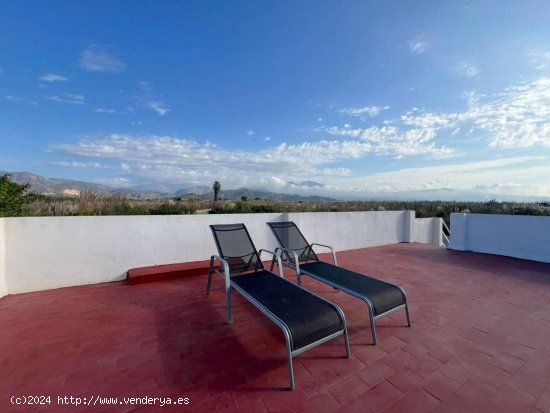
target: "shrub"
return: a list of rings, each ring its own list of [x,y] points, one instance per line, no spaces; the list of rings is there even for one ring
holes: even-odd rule
[[[19,216],[23,213],[23,206],[27,203],[28,199],[26,192],[30,186],[30,184],[19,184],[12,181],[8,175],[4,175],[0,177],[0,217]]]

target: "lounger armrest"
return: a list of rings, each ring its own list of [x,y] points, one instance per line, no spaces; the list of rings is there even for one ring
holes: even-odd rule
[[[322,247],[328,248],[331,251],[333,259],[333,263],[334,265],[338,265],[337,263],[336,254],[333,247],[330,247],[332,246],[317,243],[313,243],[309,245],[312,247],[315,245]]]
[[[291,254],[293,258],[294,264],[293,262],[294,267],[290,266],[291,268],[295,269],[297,276],[300,272],[299,265],[299,258],[296,252],[293,250],[281,247],[277,247],[275,251],[283,251]]]
[[[284,278],[281,259],[279,253],[275,252],[265,249],[261,249],[258,251],[258,255],[261,257],[262,252],[265,252],[271,254],[277,261],[279,272],[280,277]]]
[[[223,277],[225,281],[225,286],[227,291],[230,287],[230,273],[229,266],[227,261],[221,257],[217,255],[212,255],[210,261],[212,266],[213,265],[214,260],[218,260],[220,263],[223,269]],[[215,271],[221,276],[222,275],[219,271]]]

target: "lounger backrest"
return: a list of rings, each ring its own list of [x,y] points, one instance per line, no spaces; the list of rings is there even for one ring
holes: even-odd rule
[[[300,262],[309,261],[319,261],[318,257],[299,229],[293,221],[285,221],[283,222],[268,222],[267,224],[271,229],[278,241],[281,247],[295,251],[297,253]],[[286,255],[285,259],[289,259],[287,252]]]
[[[264,269],[258,253],[244,224],[230,224],[210,225],[218,251],[219,255],[228,262],[231,276],[236,275],[251,271],[255,271]]]

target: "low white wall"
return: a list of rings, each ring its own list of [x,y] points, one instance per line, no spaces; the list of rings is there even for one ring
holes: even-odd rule
[[[318,242],[333,245],[337,251],[403,242],[433,242],[427,234],[434,229],[432,220],[414,220],[414,211],[382,212],[298,213],[202,215],[54,217],[8,218],[0,220],[4,226],[4,244],[0,234],[0,292],[11,294],[70,286],[122,280],[130,268],[170,263],[206,260],[217,251],[208,225],[212,224],[244,222],[258,248],[274,249],[276,245],[275,239],[265,223],[269,221],[292,220],[296,222],[310,242]],[[2,244],[6,251],[2,255]]]
[[[337,250],[347,250],[382,245],[405,242],[404,233],[404,211],[389,211],[387,212],[348,212],[292,213],[286,214],[289,220],[295,222],[308,241],[331,245]]]
[[[120,280],[125,278],[127,270],[134,267],[209,259],[216,250],[208,224],[245,222],[256,244],[263,247],[275,248],[275,241],[266,230],[266,220],[279,220],[282,214],[229,214],[225,215],[177,215],[155,216],[55,217],[5,218],[6,234],[6,286],[9,294],[70,286]]]
[[[0,298],[7,295],[7,289],[5,279],[5,238],[4,223],[5,219],[0,217]]]
[[[475,214],[453,213],[451,217],[451,241],[450,248],[458,250],[480,252],[507,256],[544,262],[550,262],[550,217],[538,216]]]
[[[414,242],[430,244],[439,246],[443,246],[442,239],[442,218],[415,218],[414,223],[415,231]]]

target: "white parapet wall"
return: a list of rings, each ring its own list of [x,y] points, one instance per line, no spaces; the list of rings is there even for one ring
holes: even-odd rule
[[[485,214],[451,213],[451,249],[494,254],[550,263],[550,217],[542,216],[528,216]]]
[[[4,226],[5,219],[0,218],[0,297],[7,295],[6,279],[5,274],[6,265],[5,260],[6,260],[5,241],[5,233],[4,229],[5,225]]]
[[[410,211],[389,211],[387,212],[348,212],[292,213],[286,214],[289,220],[295,222],[308,241],[331,245],[337,250],[347,250],[394,243],[405,242],[404,233],[405,214]]]
[[[265,222],[270,221],[295,220],[309,241],[331,244],[337,251],[404,242],[422,242],[440,245],[433,237],[440,223],[431,219],[419,220],[414,218],[414,211],[383,212],[288,213],[204,215],[44,217],[14,218],[0,218],[0,295],[12,294],[70,286],[122,280],[129,268],[174,263],[206,260],[217,251],[208,225],[226,223],[245,223],[257,247],[273,250],[276,246],[275,240]]]
[[[413,220],[415,234],[414,235],[414,242],[421,243],[430,244],[439,246],[443,247],[442,236],[442,218],[437,218],[417,218]]]

